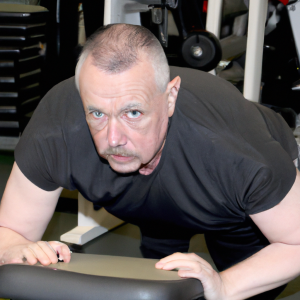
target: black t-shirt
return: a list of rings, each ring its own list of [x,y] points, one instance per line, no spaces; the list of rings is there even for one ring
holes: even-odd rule
[[[179,250],[184,251],[191,236],[196,233],[205,233],[210,252],[218,268],[222,270],[258,251],[269,243],[248,216],[272,208],[283,199],[294,183],[296,172],[293,162],[297,157],[297,147],[291,131],[281,117],[269,109],[245,100],[239,91],[229,83],[209,74],[194,70],[171,67],[172,77],[180,74],[182,81],[174,115],[170,119],[167,137],[160,162],[152,174],[145,176],[137,172],[125,175],[114,172],[105,160],[98,156],[86,122],[82,103],[74,83],[73,77],[54,87],[44,98],[36,110],[15,151],[16,162],[26,177],[36,185],[44,190],[51,191],[61,186],[70,190],[77,189],[86,198],[96,205],[103,206],[111,213],[124,220],[139,226],[143,236],[142,245],[148,249],[152,248],[163,256]]]

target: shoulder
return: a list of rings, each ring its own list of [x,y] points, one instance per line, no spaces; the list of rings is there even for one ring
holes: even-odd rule
[[[75,81],[74,76],[70,78],[65,80],[59,83],[49,90],[45,96],[43,98],[40,103],[40,104],[45,105],[45,104],[49,106],[50,108],[52,107],[56,107],[60,105],[66,104],[66,101],[70,100],[75,97],[80,97],[75,85]]]
[[[50,119],[54,124],[63,122],[67,119],[72,118],[74,114],[78,115],[83,113],[82,104],[80,96],[75,86],[75,81],[73,76],[55,86],[47,93],[40,103],[35,113],[34,113],[34,117],[39,117],[35,115],[42,113],[42,118]]]
[[[202,132],[203,130],[212,132],[215,137],[218,136],[220,140],[224,139],[230,142],[230,139],[236,139],[240,140],[244,133],[252,135],[256,131],[258,126],[261,128],[260,132],[268,134],[268,129],[264,119],[255,105],[244,98],[240,91],[230,83],[222,79],[200,71],[181,68],[171,68],[172,72],[182,77],[182,86],[179,93],[176,105],[176,111],[181,115],[180,120],[181,123],[185,122],[194,128],[198,129]]]
[[[36,109],[31,119],[24,132],[22,137],[37,136],[42,136],[47,139],[61,135],[65,132],[85,125],[85,116],[80,96],[75,86],[74,76],[53,87],[43,98]]]
[[[180,76],[182,81],[176,106],[180,109],[190,115],[196,114],[194,119],[206,121],[212,120],[213,115],[215,120],[219,121],[220,117],[228,123],[234,117],[236,118],[243,114],[261,117],[256,108],[252,104],[244,98],[242,94],[234,85],[223,79],[205,72],[197,70],[177,67],[171,67],[171,77]]]
[[[23,133],[15,150],[15,159],[19,167],[28,179],[43,189],[48,190],[52,189],[58,185],[71,188],[68,177],[70,172],[69,167],[70,157],[72,150],[82,144],[77,140],[83,138],[89,140],[88,130],[80,97],[75,87],[74,78],[70,78],[57,85],[50,90],[40,102],[29,123]]]
[[[235,98],[244,99],[243,95],[240,92],[234,85],[227,81],[217,76],[212,75],[209,73],[193,69],[177,67],[170,67],[170,73],[171,79],[178,76],[182,79],[181,87],[186,90],[197,95],[201,94],[202,99],[226,99],[226,98],[230,99]]]
[[[273,110],[267,107],[257,103],[253,103],[253,105],[255,105],[257,109],[264,119],[267,125],[271,132],[277,131],[278,132],[282,132],[287,131],[285,130],[291,131],[286,122],[281,115],[277,113]]]
[[[171,77],[178,75],[182,78],[182,87],[179,94],[176,107],[188,121],[193,123],[193,126],[199,125],[228,140],[232,138],[252,143],[256,140],[263,142],[268,140],[270,136],[282,145],[285,150],[290,153],[293,159],[297,158],[297,147],[292,132],[282,117],[270,109],[259,104],[251,102],[245,99],[240,91],[230,83],[222,79],[207,73],[191,69],[175,67],[171,67]]]

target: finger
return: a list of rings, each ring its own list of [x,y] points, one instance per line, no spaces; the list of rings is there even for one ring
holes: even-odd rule
[[[156,262],[156,267],[160,268],[161,267],[165,264],[171,261],[178,260],[196,260],[196,256],[197,258],[201,258],[196,255],[192,255],[185,253],[175,253],[162,259],[157,263]]]
[[[59,253],[60,257],[63,257],[63,261],[67,263],[69,263],[71,259],[71,252],[68,246],[64,244],[63,244],[57,249],[59,249]]]
[[[38,246],[42,249],[49,259],[52,264],[54,264],[58,262],[58,260],[56,252],[53,248],[48,242],[44,241],[40,241],[36,243],[38,244]]]
[[[69,248],[66,244],[56,241],[50,241],[49,243],[55,250],[58,254],[59,255],[59,259],[62,260],[67,263],[70,262],[71,258],[71,252]]]
[[[205,272],[193,272],[190,270],[179,270],[178,273],[179,277],[184,278],[194,278],[200,280],[203,284],[206,280],[207,282],[207,279],[204,274],[204,277],[203,274]]]
[[[30,244],[28,247],[34,254],[37,259],[41,264],[46,266],[50,264],[51,264],[51,260],[49,257],[40,246],[41,244],[39,241],[38,243]],[[53,256],[53,252],[50,249],[50,248],[46,246],[51,253]],[[56,261],[57,263],[57,259],[56,257]]]
[[[175,253],[173,254],[168,256],[162,259],[157,263],[156,262],[156,266],[160,266],[164,265],[164,264],[174,260],[184,259],[188,259],[187,256],[187,254],[179,253]]]
[[[23,257],[21,258],[22,262],[22,263],[31,265],[35,265],[38,261],[37,257],[32,249],[28,247],[27,247],[22,250]]]
[[[167,263],[161,268],[164,270],[169,270],[178,269],[191,270],[195,272],[201,270],[201,265],[199,262],[188,260],[175,260]]]
[[[188,253],[188,257],[200,263],[208,268],[212,268],[210,263],[206,261],[206,260],[199,256],[194,253]]]
[[[186,260],[195,261],[200,263],[204,265],[208,268],[212,266],[205,260],[194,253],[175,253],[171,255],[160,260],[156,265],[157,268],[162,268],[165,264],[175,260]]]
[[[162,259],[159,261],[164,263],[173,260],[184,259],[191,260],[195,260],[197,261],[202,259],[197,255],[194,253],[175,253]]]
[[[45,244],[56,254],[57,254],[53,247],[52,247],[48,241],[45,241]]]

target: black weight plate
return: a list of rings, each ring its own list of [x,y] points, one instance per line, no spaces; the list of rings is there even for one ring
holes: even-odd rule
[[[36,45],[38,45],[40,42],[43,43],[45,42],[45,35],[34,35],[32,36],[27,36],[29,37],[21,36],[0,36],[0,46],[8,46],[24,47],[28,47]]]
[[[46,23],[40,23],[36,24],[0,24],[0,35],[3,36],[23,36],[38,35],[45,34]]]
[[[19,123],[17,121],[16,124],[17,122],[17,126],[16,128],[12,127],[1,127],[1,122],[0,125],[0,136],[15,137],[21,136],[20,135]]]
[[[40,55],[36,55],[36,56],[29,57],[25,59],[20,59],[19,62],[18,66],[20,73],[29,72],[34,70],[37,69],[41,68],[42,64],[42,58]]]
[[[40,95],[40,88],[39,83],[34,83],[34,84],[20,88],[21,89],[15,88],[16,89],[7,90],[1,89],[1,85],[0,88],[0,105],[18,105],[28,100],[38,96]]]
[[[37,69],[30,72],[19,74],[15,76],[10,76],[0,77],[0,90],[3,91],[13,91],[23,87],[32,85],[39,82],[40,81],[41,69]]]
[[[183,42],[182,49],[182,55],[186,63],[191,67],[199,69],[205,71],[209,71],[215,68],[219,62],[222,56],[222,52],[220,44],[218,40],[212,33],[205,31],[195,32],[190,34],[187,39]],[[195,47],[198,46],[202,49],[202,55],[199,57],[194,56],[192,52],[192,47]]]
[[[43,22],[45,22],[48,14],[48,10],[45,8],[40,6],[30,5],[13,4],[7,3],[0,3],[0,24],[14,23],[25,24]]]
[[[22,58],[23,59],[7,60],[9,59],[0,60],[0,72],[1,76],[0,77],[5,77],[18,76],[21,74],[27,73],[33,71],[37,69],[41,69],[42,65],[43,58],[39,55],[38,55],[24,59]]]
[[[38,46],[40,45],[37,45],[33,47],[11,47],[5,46],[1,47],[0,45],[0,54],[1,60],[4,59],[17,59],[22,58],[22,59],[31,57],[39,55],[39,51],[42,49]]]
[[[199,68],[203,67],[209,63],[213,58],[215,54],[214,44],[210,41],[207,37],[199,35],[193,35],[188,38],[185,41],[183,45],[182,50],[183,57],[188,64],[194,67]],[[194,46],[198,46],[202,49],[203,53],[200,57],[195,57],[192,53],[192,47],[196,47]]]

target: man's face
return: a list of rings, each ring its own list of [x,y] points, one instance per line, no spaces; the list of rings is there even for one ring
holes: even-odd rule
[[[174,108],[170,109],[168,88],[165,93],[159,92],[156,86],[153,67],[145,58],[129,70],[119,74],[105,74],[92,64],[92,59],[89,55],[82,67],[79,80],[80,92],[86,115],[86,119],[97,150],[100,156],[108,160],[111,167],[116,171],[122,173],[127,173],[136,171],[150,162],[161,148],[163,144],[167,129],[168,121],[168,117],[173,114]]]

